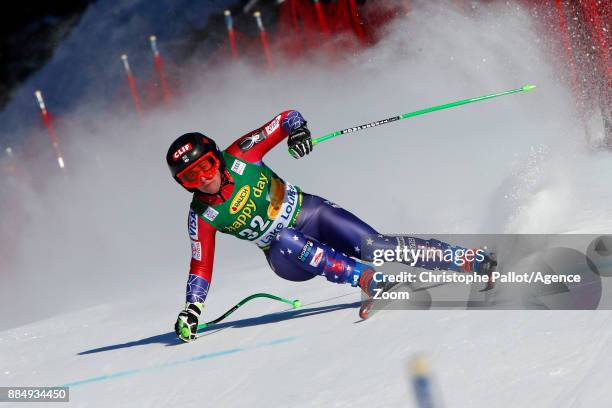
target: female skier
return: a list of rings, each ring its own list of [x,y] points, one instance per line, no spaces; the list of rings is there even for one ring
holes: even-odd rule
[[[391,237],[382,235],[350,212],[323,198],[303,192],[297,187],[279,177],[276,173],[262,162],[263,156],[286,137],[296,159],[312,152],[313,145],[307,123],[299,112],[288,109],[260,127],[239,138],[222,152],[213,140],[200,133],[186,133],[171,143],[166,159],[174,179],[193,195],[188,215],[188,231],[191,241],[192,254],[186,292],[186,305],[176,318],[175,333],[185,342],[195,339],[199,320],[211,283],[215,245],[215,233],[219,231],[254,243],[262,249],[272,270],[281,277],[293,281],[304,281],[321,274],[334,283],[347,283],[359,287],[370,297],[378,283],[373,277],[374,270],[361,260],[372,261],[374,249],[393,249],[397,247],[449,249],[462,249],[437,240],[426,240],[410,237]],[[496,261],[486,256],[469,260],[462,265],[440,259],[419,261],[416,266],[428,269],[444,269],[489,274]],[[184,327],[189,328],[189,336],[184,336]]]

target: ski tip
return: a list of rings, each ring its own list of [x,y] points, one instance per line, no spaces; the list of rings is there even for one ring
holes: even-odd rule
[[[528,92],[536,88],[536,85],[526,85],[522,87],[522,91]]]
[[[300,307],[301,307],[301,301],[297,299],[292,302],[292,305],[295,310],[296,309]]]
[[[369,311],[370,311],[369,307],[362,307],[361,309],[360,307],[359,314],[360,318],[364,320],[368,319],[369,315]]]

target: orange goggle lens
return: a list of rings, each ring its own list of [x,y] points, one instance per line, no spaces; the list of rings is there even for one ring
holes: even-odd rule
[[[209,152],[193,163],[188,167],[177,174],[177,177],[184,187],[194,189],[200,186],[202,177],[208,180],[212,179],[215,175],[220,165],[219,160],[210,152]]]

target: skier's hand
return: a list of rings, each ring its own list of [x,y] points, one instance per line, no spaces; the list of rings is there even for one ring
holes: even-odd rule
[[[187,303],[184,310],[179,313],[175,326],[175,332],[180,339],[185,342],[188,342],[195,339],[196,337],[199,318],[204,306],[202,303]]]
[[[288,144],[291,153],[293,157],[297,159],[303,157],[311,152],[313,148],[312,138],[309,130],[305,124],[295,130],[289,135],[288,140]]]

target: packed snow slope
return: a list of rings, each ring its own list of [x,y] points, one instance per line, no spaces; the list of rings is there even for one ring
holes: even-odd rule
[[[49,319],[0,333],[3,385],[70,385],[70,407],[165,407],[169,406],[256,407],[397,407],[414,406],[408,367],[415,354],[425,352],[431,361],[435,383],[448,407],[605,407],[611,392],[603,386],[612,366],[610,328],[612,317],[605,312],[539,311],[382,311],[369,321],[357,322],[358,294],[350,288],[334,286],[316,279],[299,285],[273,278],[267,268],[250,269],[239,282],[219,274],[206,316],[217,316],[235,300],[262,290],[302,299],[303,308],[281,312],[284,306],[259,299],[237,311],[229,320],[191,344],[178,343],[170,327],[177,304],[171,290],[157,291],[153,296],[111,303]]]
[[[272,76],[244,64],[208,72],[172,112],[150,112],[143,124],[126,112],[91,112],[84,103],[64,130],[66,156],[71,158],[69,180],[50,177],[43,190],[4,183],[2,189],[23,198],[27,219],[18,231],[2,232],[3,243],[11,238],[18,248],[2,276],[2,327],[0,334],[0,385],[71,385],[71,404],[76,407],[147,406],[409,406],[414,400],[408,384],[407,363],[417,352],[425,352],[432,361],[435,380],[446,406],[501,407],[605,406],[612,393],[604,384],[612,372],[610,312],[476,311],[389,311],[365,322],[357,322],[358,291],[317,278],[304,283],[290,283],[275,276],[256,247],[218,233],[215,272],[203,319],[213,319],[243,297],[260,291],[302,300],[302,309],[284,311],[284,304],[261,300],[252,301],[196,342],[180,345],[171,330],[182,303],[190,253],[186,225],[189,196],[170,179],[163,158],[170,141],[183,132],[201,130],[225,145],[289,107],[301,111],[315,135],[447,102],[536,83],[537,90],[435,113],[324,142],[306,159],[293,160],[282,145],[268,155],[265,162],[292,183],[340,204],[386,233],[610,233],[612,222],[610,213],[612,164],[609,152],[591,153],[575,115],[571,93],[552,62],[548,46],[530,17],[514,5],[491,5],[465,17],[448,5],[417,3],[412,14],[395,22],[379,45],[329,67],[323,57],[287,63]]]

